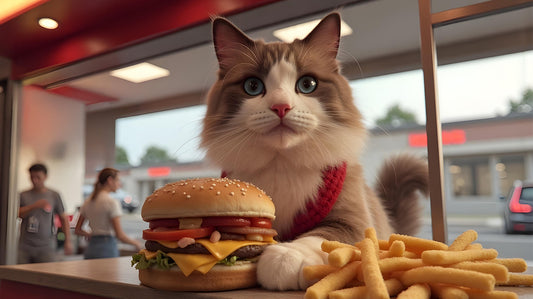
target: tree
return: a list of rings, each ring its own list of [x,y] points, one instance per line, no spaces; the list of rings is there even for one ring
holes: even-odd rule
[[[155,146],[151,146],[147,148],[145,153],[141,159],[141,164],[155,164],[163,162],[169,162],[171,161],[175,163],[176,159],[168,155],[167,151],[165,149]]]
[[[397,127],[401,125],[408,124],[417,124],[416,116],[412,112],[402,109],[399,104],[395,104],[388,108],[385,116],[376,120],[376,124],[380,126],[392,126]]]
[[[509,100],[509,113],[528,113],[533,111],[533,89],[531,88],[527,88],[523,93],[522,99],[520,100],[512,100],[514,99]]]
[[[116,164],[121,165],[130,165],[130,164],[127,152],[122,146],[116,146],[115,151],[115,160]]]

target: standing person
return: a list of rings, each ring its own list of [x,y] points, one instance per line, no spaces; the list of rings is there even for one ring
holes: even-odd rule
[[[59,216],[65,236],[64,249],[65,254],[69,255],[73,253],[72,245],[70,241],[70,226],[67,215],[65,213],[63,203],[59,193],[46,187],[44,182],[47,178],[47,169],[45,165],[39,163],[32,165],[29,169],[30,179],[33,186],[32,189],[21,192],[20,197],[18,217],[22,219],[19,242],[18,259],[18,264],[28,263],[51,262],[56,260],[56,255],[57,241],[55,236],[54,217],[55,213]]]
[[[117,238],[121,241],[135,246],[137,251],[142,248],[139,242],[128,237],[121,228],[120,219],[122,212],[118,202],[110,196],[109,192],[115,192],[120,186],[119,171],[112,168],[106,168],[101,170],[95,183],[93,192],[80,208],[80,216],[76,225],[75,232],[78,235],[83,236],[89,239],[88,245],[84,254],[85,259],[118,257],[119,253],[117,243]],[[85,220],[88,220],[91,232],[84,231],[83,226]]]

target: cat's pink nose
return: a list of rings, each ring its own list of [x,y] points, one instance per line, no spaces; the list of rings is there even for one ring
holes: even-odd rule
[[[280,119],[284,117],[289,110],[291,110],[291,109],[290,105],[286,104],[275,104],[270,107],[270,109],[275,112],[276,112]]]

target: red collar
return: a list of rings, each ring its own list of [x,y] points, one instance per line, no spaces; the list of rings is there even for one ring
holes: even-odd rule
[[[280,236],[282,240],[291,240],[315,227],[318,224],[328,215],[341,192],[346,175],[347,163],[345,161],[339,165],[332,167],[331,166],[324,169],[322,173],[323,183],[319,189],[316,200],[308,200],[306,206],[306,211],[295,216],[292,228],[290,232],[282,236]]]
[[[342,189],[346,175],[347,163],[345,161],[339,165],[332,167],[331,166],[324,169],[322,173],[323,183],[319,189],[316,200],[308,199],[306,206],[306,211],[295,216],[291,231],[285,235],[281,236],[281,240],[291,240],[315,227],[318,224],[328,215],[336,201]],[[221,176],[226,178],[227,172],[223,171]]]

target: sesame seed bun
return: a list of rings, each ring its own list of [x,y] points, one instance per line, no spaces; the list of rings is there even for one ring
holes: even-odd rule
[[[152,195],[148,196],[142,207],[141,214],[143,220],[148,221],[157,219],[193,217],[224,216],[259,217],[263,217],[271,219],[275,219],[275,210],[274,205],[271,199],[264,191],[249,183],[227,178],[196,178],[170,183],[154,191]]]

